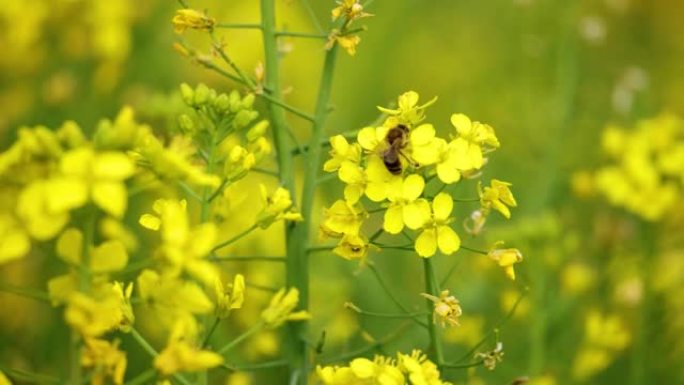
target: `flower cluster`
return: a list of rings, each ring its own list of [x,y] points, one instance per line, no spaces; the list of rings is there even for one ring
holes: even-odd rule
[[[608,126],[603,132],[602,146],[609,159],[609,163],[599,169],[589,178],[584,178],[584,185],[592,186],[612,204],[621,207],[649,221],[658,221],[677,204],[684,188],[684,123],[678,116],[664,114],[657,117],[640,121],[632,131],[613,125]],[[575,178],[576,189],[581,189],[580,178]]]
[[[359,0],[342,0],[337,2],[338,6],[331,11],[333,21],[342,20],[342,27],[333,29],[329,35],[326,47],[330,49],[334,44],[338,44],[347,51],[349,55],[354,56],[356,52],[356,48],[362,39],[355,32],[359,30],[348,30],[353,22],[361,18],[373,16],[364,11],[364,7]]]
[[[258,114],[253,108],[254,94],[219,93],[201,84],[194,88],[184,84],[179,91],[186,107],[165,139],[158,138],[149,126],[136,122],[131,108],[124,108],[113,121],[102,120],[89,138],[75,122],[67,122],[56,130],[40,127],[19,129],[18,140],[0,156],[0,208],[0,264],[24,258],[31,253],[33,244],[41,244],[41,249],[52,246],[65,272],[49,280],[47,286],[50,303],[64,308],[64,319],[79,343],[81,367],[90,372],[93,383],[123,383],[127,364],[126,353],[120,349],[117,334],[133,332],[136,340],[143,339],[134,314],[140,312],[156,322],[155,329],[168,335],[167,342],[154,359],[153,365],[162,379],[183,372],[203,371],[221,364],[225,357],[205,347],[210,336],[203,324],[204,318],[213,315],[220,321],[244,305],[245,279],[241,274],[233,274],[232,284],[223,280],[224,274],[215,262],[222,244],[219,229],[224,219],[234,216],[229,188],[242,179],[272,151],[267,137],[268,121],[257,121]],[[270,194],[263,186],[263,211],[254,220],[253,228],[265,228],[278,220],[301,220],[286,189],[279,188]],[[275,329],[285,322],[306,319],[310,314],[296,310],[299,300],[297,289],[277,293],[262,314],[262,326]],[[151,230],[138,235],[157,241],[149,255],[138,249],[138,237],[124,224],[137,218],[141,227]],[[118,281],[113,278],[128,277],[135,281],[136,299],[133,284]],[[135,214],[130,208],[147,207],[152,202],[150,210]],[[199,219],[192,214],[192,207],[200,209]]]
[[[388,115],[381,126],[363,127],[356,135],[356,141],[350,143],[347,137],[340,135],[330,138],[330,159],[323,164],[325,172],[335,172],[344,184],[344,199],[336,201],[326,210],[320,234],[340,239],[335,253],[345,258],[363,260],[372,243],[363,233],[364,223],[372,213],[384,212],[383,231],[391,235],[405,233],[407,229],[418,233],[412,248],[422,257],[432,257],[438,250],[448,256],[460,249],[461,239],[452,226],[454,198],[442,189],[460,181],[477,177],[487,161],[486,155],[498,147],[499,143],[491,126],[471,120],[463,114],[454,114],[451,118],[453,129],[449,140],[439,137],[434,126],[425,122],[425,109],[436,100],[420,105],[418,94],[411,91],[399,96],[397,109],[379,108]],[[494,179],[489,186],[479,189],[481,206],[477,211],[480,229],[492,210],[499,211],[506,219],[510,217],[510,208],[517,205],[509,188],[511,184]],[[368,204],[377,208],[365,209]]]
[[[317,376],[324,385],[354,385],[358,384],[409,385],[450,385],[450,383],[442,380],[437,366],[431,361],[419,350],[415,350],[410,354],[398,353],[396,359],[378,355],[372,360],[364,358],[357,358],[353,360],[347,366],[318,366],[316,370]]]
[[[597,310],[592,310],[585,316],[585,331],[584,340],[578,354],[573,363],[572,372],[574,377],[578,380],[583,381],[598,372],[604,369],[614,360],[617,355],[627,347],[631,340],[631,336],[619,316],[615,314],[603,314]]]

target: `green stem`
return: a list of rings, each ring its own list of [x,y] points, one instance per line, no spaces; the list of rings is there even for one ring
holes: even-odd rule
[[[239,23],[218,23],[214,25],[214,28],[223,29],[261,29],[262,25],[261,24]]]
[[[222,355],[226,353],[237,346],[243,341],[255,333],[261,330],[263,326],[263,323],[259,322],[253,326],[217,351],[218,353]]]
[[[206,335],[204,340],[201,346],[203,350],[206,346],[207,346],[211,337],[220,323],[220,318],[216,317],[209,331]]]
[[[19,369],[14,369],[0,364],[0,371],[4,372],[8,377],[23,381],[34,383],[52,383],[63,384],[64,382],[57,378],[47,375],[34,373]]]
[[[220,249],[225,247],[237,241],[250,233],[259,227],[258,224],[254,224],[240,233],[233,237],[223,242],[222,242],[217,245],[212,249],[212,254]]]
[[[262,369],[281,367],[289,366],[289,361],[285,360],[273,360],[275,361],[262,362],[264,363],[250,364],[238,365],[222,364],[221,367],[228,370],[233,371],[254,371]]]
[[[208,259],[213,262],[260,262],[283,263],[287,260],[285,257],[260,256],[237,256],[225,257],[218,256]]]
[[[384,280],[375,266],[369,263],[368,267],[373,273],[376,279],[385,292],[392,302],[393,302],[403,311],[407,314],[411,313],[407,307],[405,306],[396,298],[391,290]],[[412,317],[411,319],[418,324],[424,328],[428,328],[428,324],[427,324],[422,321],[420,321],[418,317]],[[430,318],[430,322],[432,321]]]
[[[329,35],[317,33],[296,32],[286,31],[279,31],[275,33],[278,35],[276,36],[298,37],[302,38],[321,39],[327,39]]]
[[[141,373],[134,378],[129,381],[126,382],[125,385],[141,385],[143,384],[150,383],[149,379],[150,380],[155,377],[156,373],[155,369],[151,368]]]
[[[51,301],[49,295],[45,292],[41,291],[37,289],[21,287],[18,287],[10,284],[0,283],[0,292],[5,292],[28,298],[34,299],[43,302],[50,303]]]
[[[434,304],[431,300],[426,299],[426,303],[428,311],[427,320],[428,330],[430,337],[431,345],[434,350],[434,360],[439,368],[444,362],[443,349],[437,327],[433,321],[432,312],[433,312]],[[425,289],[427,293],[433,295],[431,296],[439,297],[439,288],[437,285],[431,258],[424,258],[423,263],[424,269]]]
[[[312,225],[313,203],[317,177],[320,167],[321,147],[313,144],[308,152],[307,167],[305,171],[300,207],[305,221],[289,227],[286,235],[287,243],[286,280],[287,286],[298,288],[300,295],[300,307],[304,310],[308,309],[309,297],[308,247],[310,230]],[[271,95],[276,99],[282,99],[279,80],[279,63],[277,45],[277,32],[275,28],[275,0],[261,0],[262,25],[265,55],[266,84],[271,90]],[[325,118],[327,114],[335,63],[338,47],[334,45],[325,55],[314,115],[310,143],[317,144],[323,139]],[[287,140],[287,126],[282,109],[272,103],[269,107],[274,128],[274,136],[278,157],[278,161],[281,183],[294,195],[293,171],[291,155],[291,147]],[[308,322],[299,322],[289,325],[290,330],[288,335],[291,340],[290,364],[291,378],[297,378],[297,383],[303,385],[308,382],[308,349],[303,337],[307,334]]]

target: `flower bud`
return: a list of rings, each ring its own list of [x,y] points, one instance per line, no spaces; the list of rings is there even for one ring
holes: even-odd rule
[[[196,87],[194,94],[194,104],[195,106],[199,106],[204,104],[209,100],[210,94],[210,90],[205,84],[201,83]]]
[[[246,137],[249,142],[254,142],[259,138],[264,136],[269,126],[269,122],[266,120],[262,120],[256,124],[251,128],[247,131]]]
[[[191,106],[193,105],[194,97],[194,90],[186,83],[182,83],[180,87],[181,95],[183,100],[186,105]]]

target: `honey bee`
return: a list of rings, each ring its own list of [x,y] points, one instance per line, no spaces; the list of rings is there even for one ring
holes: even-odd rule
[[[402,124],[399,124],[389,130],[386,136],[386,140],[389,146],[382,154],[382,158],[385,166],[389,172],[395,175],[400,175],[403,169],[400,157],[404,156],[401,151],[407,144],[408,127]]]

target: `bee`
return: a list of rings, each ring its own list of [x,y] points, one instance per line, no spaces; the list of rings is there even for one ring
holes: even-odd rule
[[[385,166],[389,172],[395,175],[399,175],[403,170],[400,157],[404,156],[401,149],[405,148],[408,143],[407,137],[409,129],[404,124],[399,124],[388,131],[385,139],[389,146],[382,154],[382,158]]]

